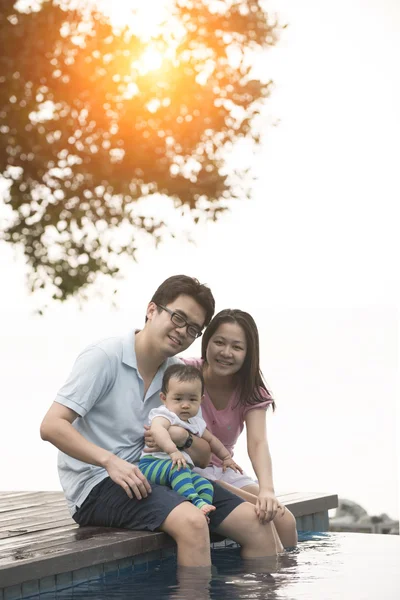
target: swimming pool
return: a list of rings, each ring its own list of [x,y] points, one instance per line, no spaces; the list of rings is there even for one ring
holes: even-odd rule
[[[168,600],[249,600],[396,600],[400,599],[400,536],[349,533],[323,533],[311,535],[301,534],[298,548],[270,561],[268,565],[242,562],[236,547],[212,550],[213,565],[211,578],[202,570],[177,572],[175,557],[158,562],[142,565],[129,572],[122,571],[109,577],[83,584],[55,593],[41,594],[40,599],[53,600]]]

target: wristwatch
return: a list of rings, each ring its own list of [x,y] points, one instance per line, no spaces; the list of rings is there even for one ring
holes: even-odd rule
[[[183,450],[190,448],[193,442],[193,436],[191,432],[188,432],[188,437],[183,446],[177,446],[178,450],[182,451]]]

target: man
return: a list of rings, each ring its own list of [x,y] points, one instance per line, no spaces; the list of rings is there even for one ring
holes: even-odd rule
[[[176,540],[178,563],[182,566],[210,566],[210,549],[208,523],[202,512],[167,487],[149,483],[136,465],[143,447],[143,428],[151,409],[160,405],[159,395],[163,373],[168,366],[180,361],[174,355],[189,347],[213,316],[215,304],[211,291],[195,279],[179,274],[164,281],[155,293],[147,308],[145,327],[141,331],[129,333],[125,338],[110,338],[89,346],[79,355],[67,380],[44,418],[41,427],[41,438],[55,445],[60,450],[58,463],[60,478],[72,516],[79,525],[96,525],[165,532]],[[271,556],[283,548],[276,544],[271,524],[260,524],[252,506],[214,483],[215,510],[210,518],[210,529],[241,543],[243,557]],[[205,467],[209,463],[210,451],[209,444],[200,438],[188,436],[188,432],[178,427],[171,427],[170,434],[176,445],[189,453],[196,465]]]

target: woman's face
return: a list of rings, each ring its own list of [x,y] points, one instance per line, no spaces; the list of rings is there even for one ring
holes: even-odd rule
[[[221,324],[210,339],[207,347],[206,356],[207,363],[213,374],[220,376],[231,376],[238,372],[242,366],[246,357],[247,347],[245,332],[241,326],[236,323],[228,323]]]

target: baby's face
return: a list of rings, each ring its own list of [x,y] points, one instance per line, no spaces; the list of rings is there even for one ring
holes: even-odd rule
[[[193,381],[182,382],[173,377],[169,380],[168,389],[165,399],[161,396],[166,408],[178,416],[182,421],[187,421],[198,413],[201,403],[202,398],[201,389],[201,382],[197,379]]]

